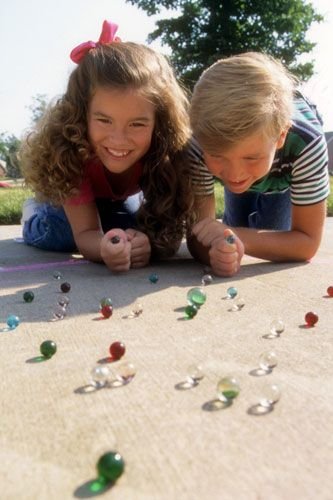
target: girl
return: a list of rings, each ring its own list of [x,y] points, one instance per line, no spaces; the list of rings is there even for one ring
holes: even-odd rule
[[[28,136],[22,152],[22,167],[27,185],[33,188],[39,201],[27,217],[28,205],[23,211],[23,236],[26,243],[44,249],[59,251],[72,251],[77,247],[84,257],[93,261],[103,261],[112,271],[122,271],[147,265],[151,257],[169,257],[178,249],[186,227],[191,225],[194,199],[190,175],[189,151],[187,147],[190,134],[187,111],[188,101],[165,58],[149,48],[135,43],[123,43],[115,36],[117,25],[104,21],[102,33],[98,43],[86,42],[75,48],[70,57],[78,65],[71,74],[66,92],[47,113],[36,131]]]
[[[225,192],[225,208],[223,223],[215,220],[214,198],[206,202],[206,212],[210,215],[194,226],[191,247],[192,254],[211,265],[217,274],[232,274],[238,271],[242,253],[273,261],[306,261],[314,256],[320,244],[326,215],[326,199],[329,193],[328,162],[327,148],[320,118],[316,112],[315,106],[308,102],[297,90],[295,80],[282,64],[267,55],[251,52],[219,60],[204,72],[195,87],[191,103],[190,117],[194,133],[203,151],[204,161],[199,168],[202,174],[206,171],[207,184],[213,181],[213,175],[223,181]],[[231,261],[222,237],[226,228],[232,229],[238,237],[235,243],[240,259]]]

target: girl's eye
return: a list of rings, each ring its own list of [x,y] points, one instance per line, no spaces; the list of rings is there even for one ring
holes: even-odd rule
[[[130,125],[133,127],[144,127],[145,125],[144,123],[140,122],[134,122]]]
[[[98,121],[105,124],[109,124],[112,123],[111,120],[110,120],[106,118],[98,118]]]

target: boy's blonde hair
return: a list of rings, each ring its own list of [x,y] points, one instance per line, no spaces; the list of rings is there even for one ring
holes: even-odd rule
[[[248,52],[217,61],[203,73],[195,86],[191,102],[190,115],[192,130],[204,150],[208,152],[214,152],[231,146],[244,138],[261,131],[267,136],[276,140],[283,131],[287,131],[291,124],[293,109],[293,98],[296,80],[281,63],[269,56],[261,53]]]

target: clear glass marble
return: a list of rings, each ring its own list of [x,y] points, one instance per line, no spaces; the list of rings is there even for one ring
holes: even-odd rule
[[[240,387],[238,382],[236,378],[232,376],[227,376],[222,378],[218,381],[216,390],[218,399],[224,402],[230,402],[238,396],[240,391]]]
[[[63,320],[67,313],[66,307],[58,304],[53,312],[53,319],[56,320]]]
[[[105,365],[96,365],[91,371],[90,376],[91,374],[90,384],[97,388],[105,387],[104,386],[111,380],[112,376],[112,373],[109,367]]]
[[[143,307],[141,303],[141,302],[138,301],[134,303],[133,307],[129,316],[130,317],[137,317],[141,315],[143,311]]]
[[[277,319],[273,321],[272,322],[270,326],[270,333],[274,336],[279,336],[285,330],[285,326],[283,321],[281,319]]]
[[[123,362],[113,369],[115,369],[115,375],[117,380],[124,384],[131,382],[136,374],[136,368],[134,364],[130,362]]]
[[[198,287],[194,287],[189,290],[187,294],[187,301],[189,305],[194,305],[198,307],[202,306],[206,301],[206,294],[204,290],[202,288]]]
[[[187,380],[189,383],[194,385],[204,378],[204,372],[201,365],[195,364],[191,364],[187,369]]]
[[[259,365],[261,369],[267,372],[270,372],[278,363],[278,359],[276,353],[273,351],[266,351],[261,354],[259,358]]]
[[[61,272],[56,270],[53,273],[53,277],[55,280],[59,280],[62,279],[63,276]]]
[[[231,308],[232,311],[240,311],[245,305],[245,300],[242,298],[237,298]]]
[[[281,392],[279,387],[274,383],[273,384],[269,384],[265,383],[261,388],[259,395],[258,401],[259,405],[260,405],[265,408],[269,408],[273,405],[278,402],[281,396]]]
[[[61,307],[66,308],[69,304],[70,300],[69,299],[65,294],[64,296],[60,297],[58,301],[58,303]]]
[[[233,299],[237,296],[238,292],[237,288],[232,286],[227,289],[227,298],[229,299]]]
[[[202,277],[201,282],[203,286],[206,286],[212,283],[213,281],[213,277],[209,274],[204,274]]]

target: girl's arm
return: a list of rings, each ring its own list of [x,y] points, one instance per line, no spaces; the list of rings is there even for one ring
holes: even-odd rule
[[[131,244],[127,237],[126,233],[120,229],[113,229],[104,235],[100,225],[98,212],[95,203],[90,203],[86,204],[74,205],[65,204],[64,209],[72,229],[74,238],[77,246],[81,254],[87,259],[96,262],[104,262],[110,270],[119,272],[129,270],[131,263]],[[114,245],[110,239],[116,235],[119,236],[120,241]]]
[[[72,229],[74,238],[79,251],[86,259],[97,262],[102,262],[101,251],[101,242],[103,237],[103,233],[100,225],[98,212],[95,203],[90,203],[88,204],[72,205],[68,204],[64,204],[64,209]]]

